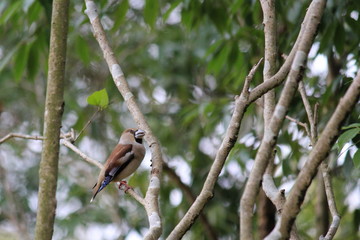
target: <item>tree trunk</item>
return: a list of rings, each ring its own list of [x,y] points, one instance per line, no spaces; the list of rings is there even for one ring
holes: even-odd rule
[[[54,0],[53,5],[51,25],[48,78],[44,118],[44,135],[45,139],[43,143],[43,148],[40,165],[39,176],[38,209],[36,223],[36,227],[35,240],[52,239],[54,221],[56,209],[56,193],[58,170],[59,146],[59,141],[62,115],[64,104],[63,100],[66,54],[66,45],[68,26],[68,20],[69,0]]]

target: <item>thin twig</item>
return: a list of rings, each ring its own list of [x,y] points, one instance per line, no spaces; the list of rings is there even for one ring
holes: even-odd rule
[[[12,138],[18,138],[34,140],[38,140],[43,141],[45,138],[43,136],[37,135],[31,135],[16,133],[10,133],[0,139],[0,144],[1,144]],[[70,137],[72,133],[70,131],[69,133],[63,134],[60,135],[60,139],[62,139]]]
[[[1,144],[8,140],[12,138],[21,138],[25,139],[40,140],[44,140],[44,137],[42,136],[36,136],[35,134],[35,136],[23,134],[15,133],[10,133],[8,134],[2,138],[0,140],[0,144]]]
[[[96,114],[103,110],[102,108],[98,107],[96,111],[95,111],[91,117],[82,129],[76,137],[73,142],[75,142],[85,130],[92,122],[93,119],[95,118]]]
[[[320,170],[322,174],[322,178],[324,182],[324,186],[330,212],[332,216],[332,223],[325,237],[320,236],[319,240],[331,240],[334,236],[336,232],[340,222],[340,216],[337,210],[333,190],[332,191],[331,177],[328,170],[328,165],[323,161],[320,166]],[[317,102],[314,107],[314,112],[312,112],[312,109],[305,91],[304,85],[301,81],[301,85],[299,85],[299,91],[301,95],[306,111],[310,125],[311,131],[308,135],[310,139],[313,146],[316,144],[318,135],[317,125],[318,121],[318,113],[319,105]]]
[[[309,128],[307,124],[299,121],[298,120],[287,115],[286,118],[291,121],[295,123],[304,128],[308,136],[312,136],[310,134],[310,132]]]
[[[69,141],[65,139],[63,139],[59,142],[63,145],[67,147],[76,153],[83,159],[87,162],[91,164],[96,166],[101,169],[103,168],[103,166],[100,162],[93,159],[89,157]]]

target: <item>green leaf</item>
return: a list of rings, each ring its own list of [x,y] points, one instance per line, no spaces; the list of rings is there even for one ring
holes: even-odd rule
[[[17,52],[14,61],[14,66],[13,70],[14,76],[16,82],[19,82],[24,73],[25,70],[27,66],[28,57],[29,55],[30,45],[26,44],[23,44]]]
[[[286,158],[288,159],[284,159],[282,162],[282,167],[284,177],[285,176],[289,176],[291,173],[291,168],[289,164],[290,158]]]
[[[342,54],[344,50],[345,40],[345,36],[346,36],[344,28],[342,23],[338,23],[337,26],[334,37],[334,44],[336,49],[339,54]]]
[[[21,7],[22,1],[14,1],[12,5],[7,7],[5,11],[1,14],[0,21],[0,25],[2,25],[8,21]]]
[[[152,29],[155,25],[158,14],[159,8],[159,4],[158,0],[146,0],[145,4],[144,13],[144,20]]]
[[[227,59],[231,49],[231,46],[228,44],[226,44],[214,58],[209,62],[208,66],[208,70],[209,72],[214,74],[218,74],[226,63],[227,63]]]
[[[359,134],[360,130],[360,128],[353,128],[349,130],[348,130],[341,134],[338,140],[337,146],[340,151],[347,142],[348,142],[358,134]]]
[[[354,155],[353,157],[353,161],[354,165],[356,168],[360,168],[360,149],[358,149]]]
[[[34,22],[40,19],[43,15],[43,9],[41,5],[38,1],[35,1],[29,8],[26,16],[30,23]]]
[[[85,40],[79,35],[76,39],[75,44],[76,47],[75,48],[78,55],[82,61],[85,65],[89,65],[90,63],[91,58],[90,55],[90,50],[88,46],[89,46]]]
[[[116,11],[116,15],[115,24],[114,23],[113,29],[118,30],[123,22],[124,22],[126,15],[127,12],[129,8],[129,4],[128,0],[123,0],[119,5]]]
[[[237,12],[243,3],[243,0],[237,0],[233,1],[233,2],[230,7],[230,11],[232,15],[233,14]]]
[[[20,42],[18,43],[17,43],[15,47],[8,52],[1,60],[0,58],[0,72],[5,68],[12,58],[16,53],[20,47],[21,46],[21,42]]]
[[[37,42],[34,42],[31,46],[29,50],[29,52],[27,64],[27,76],[30,80],[34,80],[39,70],[40,64],[39,62],[40,58],[41,50],[39,47]]]
[[[171,13],[182,1],[183,0],[177,0],[173,2],[172,3],[170,6],[170,7],[165,13],[163,17],[163,20],[166,21],[169,17]]]
[[[360,128],[360,123],[354,123],[352,124],[351,124],[347,126],[342,127],[342,131],[343,130],[354,128]]]
[[[219,40],[218,40],[211,44],[211,45],[207,50],[204,56],[204,60],[205,59],[215,52],[215,50],[216,52],[222,43],[223,45],[223,40],[221,39]]]
[[[108,95],[106,90],[104,87],[104,89],[97,91],[90,95],[87,99],[88,104],[100,107],[101,109],[105,109],[108,106],[109,102]]]

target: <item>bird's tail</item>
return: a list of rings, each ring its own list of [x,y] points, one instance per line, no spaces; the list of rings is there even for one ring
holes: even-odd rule
[[[93,201],[97,194],[109,184],[113,178],[113,176],[109,175],[110,176],[106,176],[104,180],[102,182],[99,188],[94,192],[93,196],[90,201],[91,202]],[[94,184],[96,185],[92,188],[95,188],[97,184]]]

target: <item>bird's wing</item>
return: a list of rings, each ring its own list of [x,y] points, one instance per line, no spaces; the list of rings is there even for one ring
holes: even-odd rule
[[[132,151],[132,146],[131,144],[127,144],[125,145],[120,145],[116,146],[112,153],[110,155],[106,162],[104,167],[105,169],[105,175],[102,182],[99,182],[99,185],[97,189],[95,188],[98,184],[95,184],[94,188],[94,193],[92,198],[91,201],[92,202],[96,195],[112,181],[131,161],[134,157],[134,153]]]
[[[132,150],[133,145],[131,144],[128,144],[124,145],[118,145],[113,151],[110,155],[106,163],[105,170],[105,177],[110,176],[112,181],[123,169],[125,169],[134,157],[134,154]]]

